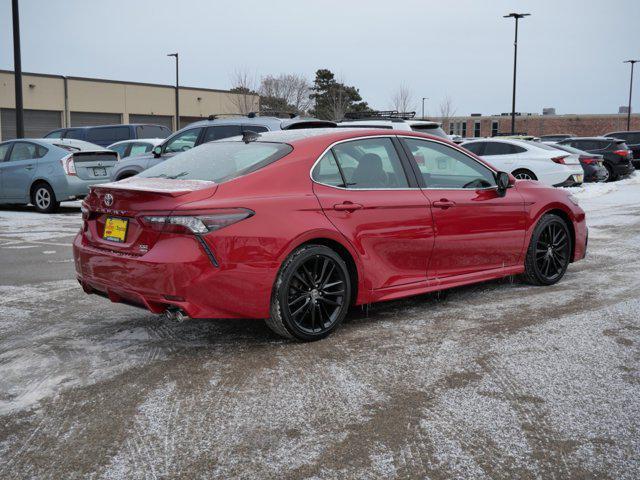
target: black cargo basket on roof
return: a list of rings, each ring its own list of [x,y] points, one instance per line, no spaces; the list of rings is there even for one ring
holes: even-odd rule
[[[395,110],[390,111],[374,111],[352,112],[346,112],[344,116],[345,120],[365,120],[369,119],[386,120],[407,120],[415,118],[416,112],[399,112]]]

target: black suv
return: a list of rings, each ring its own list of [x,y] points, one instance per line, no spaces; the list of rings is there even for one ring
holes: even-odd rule
[[[612,181],[616,180],[620,177],[630,174],[634,171],[634,167],[631,162],[632,158],[632,154],[623,140],[615,138],[605,137],[576,137],[559,141],[558,144],[570,146],[590,153],[602,155],[604,165],[607,171],[607,176],[603,181]]]
[[[605,137],[611,137],[619,139],[624,140],[627,145],[633,154],[633,158],[632,162],[635,168],[636,169],[640,169],[640,131],[623,131],[621,132],[613,132],[605,134]]]

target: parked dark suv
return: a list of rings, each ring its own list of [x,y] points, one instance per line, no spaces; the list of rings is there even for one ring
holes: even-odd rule
[[[634,167],[631,162],[632,158],[632,154],[623,140],[615,138],[605,137],[576,137],[559,141],[558,144],[565,145],[569,145],[573,147],[590,153],[602,155],[604,165],[607,171],[607,176],[603,181],[613,181],[634,171]]]
[[[171,134],[171,130],[165,126],[146,124],[120,124],[116,125],[90,126],[62,128],[50,132],[43,138],[67,138],[81,140],[105,147],[119,141],[133,139],[162,138],[166,138]]]
[[[270,131],[299,129],[337,127],[335,122],[310,118],[297,117],[284,119],[270,116],[264,117],[251,113],[245,116],[226,118],[218,118],[212,115],[206,120],[198,121],[187,126],[170,136],[161,144],[155,147],[151,153],[125,158],[121,160],[112,172],[112,179],[116,181],[133,176],[179,153],[208,142],[230,137],[242,135],[247,132],[253,132],[258,133]]]
[[[613,132],[605,134],[605,137],[611,137],[620,139],[625,141],[628,147],[632,151],[633,157],[632,163],[636,169],[640,169],[640,131],[624,131],[622,132]]]

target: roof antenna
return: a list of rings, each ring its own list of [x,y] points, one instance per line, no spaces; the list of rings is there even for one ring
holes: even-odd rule
[[[260,139],[260,134],[256,132],[249,130],[243,132],[242,137],[242,141],[246,144],[250,143],[251,142],[255,142],[259,137]]]

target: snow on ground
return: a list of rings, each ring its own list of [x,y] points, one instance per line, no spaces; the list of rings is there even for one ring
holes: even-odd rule
[[[588,258],[571,266],[562,282],[547,288],[531,287],[509,279],[371,306],[368,313],[353,312],[344,326],[328,339],[310,344],[294,344],[274,338],[261,321],[192,321],[179,324],[167,322],[145,312],[82,293],[74,279],[68,243],[81,222],[77,211],[46,217],[29,211],[0,210],[0,440],[0,478],[151,478],[155,477],[228,478],[640,478],[640,302],[640,175],[617,182],[569,189],[587,213],[590,235]],[[17,284],[7,281],[5,265],[18,265],[37,254],[35,265],[52,261]],[[53,241],[67,247],[45,247],[43,234],[62,230],[66,232]],[[43,251],[16,248],[33,245]]]

